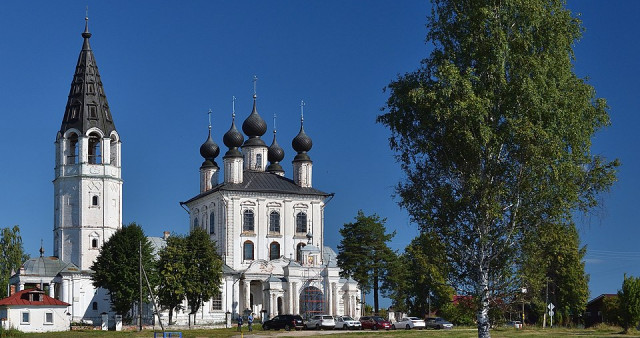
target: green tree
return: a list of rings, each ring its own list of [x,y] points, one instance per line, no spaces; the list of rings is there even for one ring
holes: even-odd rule
[[[127,321],[132,320],[128,314],[134,303],[139,302],[140,294],[139,281],[141,277],[139,271],[139,248],[141,247],[142,264],[153,288],[157,279],[151,244],[145,235],[141,227],[134,222],[127,225],[116,231],[102,247],[99,255],[90,269],[94,271],[92,278],[94,286],[108,289],[111,300],[111,307],[117,313],[125,316]],[[148,299],[148,287],[142,287],[142,299]]]
[[[157,294],[160,304],[169,310],[169,324],[173,324],[173,311],[178,308],[186,296],[184,280],[187,272],[186,262],[187,254],[186,240],[184,236],[173,235],[167,238],[166,246],[159,252],[158,267],[157,266],[159,279],[158,284]]]
[[[624,328],[624,333],[628,332],[629,328],[636,327],[640,320],[640,278],[625,275],[621,290],[618,291],[619,316],[620,324]]]
[[[446,250],[460,288],[468,288],[478,303],[477,324],[479,337],[489,337],[489,312],[492,292],[508,280],[515,269],[516,252],[525,238],[525,229],[535,229],[545,223],[562,223],[571,220],[576,209],[586,211],[598,203],[598,194],[608,189],[615,180],[617,161],[609,162],[590,153],[591,139],[595,132],[609,124],[606,101],[596,97],[594,88],[574,74],[572,46],[582,35],[582,23],[565,8],[562,0],[433,0],[432,13],[429,18],[427,39],[435,46],[417,71],[403,75],[388,85],[390,95],[384,112],[377,120],[391,129],[390,144],[407,178],[396,188],[401,206],[405,207],[419,226],[447,240]]]
[[[454,291],[447,281],[450,270],[445,253],[443,243],[434,234],[422,233],[405,248],[405,252],[399,256],[397,262],[392,265],[389,270],[387,281],[384,285],[384,289],[391,290],[388,295],[392,300],[393,307],[398,310],[422,317],[432,311],[446,307],[451,303]]]
[[[215,244],[210,238],[209,234],[201,228],[194,228],[190,234],[186,237],[186,252],[184,264],[186,268],[186,272],[183,281],[184,288],[191,315],[195,315],[204,301],[210,299],[219,293],[222,279],[222,261],[216,250]]]
[[[395,253],[386,245],[395,235],[395,231],[387,235],[385,226],[386,220],[375,214],[366,217],[360,209],[353,223],[347,223],[339,230],[342,238],[338,247],[337,259],[343,276],[352,276],[354,280],[358,282],[364,292],[373,289],[374,307],[375,314],[379,312],[379,289],[381,284],[387,277],[388,266],[394,259]]]
[[[521,257],[521,262],[519,270],[523,284],[528,290],[527,294],[529,305],[531,322],[540,322],[546,310],[546,299],[555,305],[554,311],[563,318],[564,322],[553,321],[563,325],[571,323],[577,324],[588,300],[589,293],[588,286],[588,276],[584,270],[584,257],[586,253],[586,247],[580,247],[580,241],[576,227],[572,224],[548,223],[534,229],[522,246]]]
[[[16,272],[29,257],[28,255],[24,253],[19,226],[15,224],[12,228],[8,227],[0,229],[0,298],[8,297],[7,288],[12,272]]]

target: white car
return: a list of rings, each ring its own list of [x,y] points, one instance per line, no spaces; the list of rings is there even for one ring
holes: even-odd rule
[[[425,327],[425,321],[417,317],[405,317],[400,320],[392,325],[392,329],[424,329]]]
[[[362,327],[361,323],[352,318],[348,316],[338,316],[335,320],[335,329],[348,329],[346,330],[355,329],[360,330]]]
[[[333,329],[336,325],[335,321],[333,317],[329,315],[316,315],[306,320],[305,325],[306,329]]]

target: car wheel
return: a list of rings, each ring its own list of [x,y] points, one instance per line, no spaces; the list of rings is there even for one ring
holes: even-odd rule
[[[320,328],[319,324],[316,324],[315,327],[316,330],[320,330]]]
[[[395,324],[392,324],[392,330],[396,330],[396,328]]]
[[[269,329],[268,325],[264,325],[262,326],[263,330],[269,330]]]
[[[374,330],[378,330],[378,329],[377,325],[374,325],[372,329]]]
[[[290,325],[288,324],[287,323],[284,327],[284,328],[286,331],[290,331],[291,329]]]
[[[442,328],[441,326],[440,326],[436,326],[435,330],[436,329],[438,330]]]
[[[412,329],[411,328],[409,324],[408,323],[406,326],[406,330]]]

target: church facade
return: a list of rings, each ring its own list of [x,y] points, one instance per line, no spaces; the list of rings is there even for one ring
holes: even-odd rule
[[[242,124],[242,130],[247,138],[236,128],[234,111],[230,128],[223,136],[223,142],[228,149],[222,158],[223,176],[216,161],[221,149],[212,139],[210,128],[208,138],[199,150],[204,160],[200,168],[200,193],[182,204],[188,208],[190,215],[190,229],[200,227],[207,231],[215,242],[224,264],[224,279],[219,299],[214,299],[209,305],[212,321],[226,313],[233,317],[251,312],[268,319],[280,314],[300,314],[304,317],[321,314],[360,316],[359,287],[352,279],[341,278],[335,252],[324,244],[324,210],[333,195],[312,187],[312,161],[308,153],[312,147],[312,139],[305,133],[302,116],[300,130],[291,143],[296,154],[292,162],[293,178],[287,178],[280,162],[284,159],[284,150],[279,146],[274,128],[272,145],[267,146],[261,137],[266,133],[267,125],[257,111],[257,97],[254,92],[252,111]]]
[[[208,140],[199,148],[204,160],[200,168],[200,190],[197,195],[180,204],[189,209],[189,230],[198,227],[207,229],[223,260],[223,278],[219,296],[204,303],[196,317],[199,324],[220,324],[230,319],[251,312],[262,318],[269,318],[279,314],[292,313],[310,316],[316,314],[349,315],[357,317],[360,312],[359,287],[352,279],[341,279],[335,252],[324,244],[324,208],[333,195],[312,187],[311,139],[304,131],[302,118],[299,134],[291,141],[295,153],[292,178],[287,178],[280,163],[284,158],[284,151],[277,143],[275,129],[272,144],[268,147],[261,138],[266,132],[266,124],[257,112],[255,92],[253,109],[242,125],[243,135],[236,126],[234,113],[229,131],[222,137],[227,150],[222,159],[223,169],[215,162],[221,148],[213,141],[210,125]],[[61,126],[56,135],[55,150],[53,256],[45,256],[42,248],[40,257],[28,260],[10,280],[11,294],[36,287],[49,296],[69,304],[66,314],[70,321],[100,324],[104,313],[111,313],[108,292],[92,285],[90,269],[104,243],[122,227],[122,213],[121,142],[107,100],[94,55],[89,43],[91,36],[86,20],[82,47],[74,73]],[[189,323],[187,301],[174,317],[177,324]],[[164,246],[164,239],[153,237],[152,242],[156,248]],[[153,318],[151,305],[143,306],[148,319]],[[168,317],[166,311],[160,314],[164,322]]]

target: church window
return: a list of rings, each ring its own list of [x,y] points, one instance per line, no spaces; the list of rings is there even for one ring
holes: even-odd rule
[[[95,238],[91,240],[91,247],[94,248],[98,248],[98,239]]]
[[[271,211],[270,215],[269,230],[270,233],[280,233],[280,216],[278,212],[276,211]]]
[[[280,258],[280,244],[277,242],[272,242],[270,245],[270,260],[274,260]]]
[[[262,169],[262,154],[256,154],[256,169]]]
[[[211,304],[211,310],[214,311],[221,311],[222,309],[222,294],[223,293],[219,292],[214,296],[212,297]]]
[[[97,302],[93,302],[92,305],[92,309],[94,310],[98,310],[98,304]]]
[[[247,242],[244,242],[243,251],[243,258],[245,261],[248,260],[253,260],[254,258],[254,246],[253,242],[249,241],[245,241]]]
[[[88,116],[89,119],[97,119],[97,106],[93,105],[89,105],[88,108],[89,113]]]
[[[89,152],[88,157],[90,165],[91,164],[100,164],[102,163],[101,158],[101,138],[99,135],[95,134],[90,134],[89,137]]]
[[[213,211],[212,211],[209,216],[209,233],[211,234],[215,234],[215,216]]]
[[[21,313],[21,324],[29,324],[30,322],[30,313],[26,311],[25,311]]]
[[[199,218],[195,217],[193,222],[193,226],[194,230],[196,228],[198,228],[199,222],[198,223],[198,219]]]
[[[114,135],[113,134],[110,140],[110,161],[111,165],[117,166],[119,165],[117,161],[117,141]]]
[[[307,216],[305,212],[301,212],[296,215],[296,233],[306,233],[307,231]]]
[[[296,261],[300,263],[302,263],[303,258],[302,255],[302,247],[303,249],[306,245],[304,243],[300,243],[297,245],[296,256]]]
[[[316,287],[312,286],[306,286],[302,291],[300,295],[300,299],[299,304],[300,313],[325,313],[324,304],[324,296],[322,291]]]
[[[97,195],[94,195],[92,198],[92,205],[94,206],[98,206],[98,202],[99,200]]]
[[[44,324],[53,324],[53,312],[47,312],[46,311],[45,316]]]
[[[78,135],[74,133],[69,136],[68,143],[69,147],[67,157],[67,163],[65,164],[77,164],[78,162],[79,147],[78,144]]]
[[[254,214],[252,210],[245,210],[243,214],[243,232],[254,232]]]

